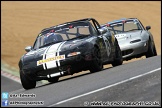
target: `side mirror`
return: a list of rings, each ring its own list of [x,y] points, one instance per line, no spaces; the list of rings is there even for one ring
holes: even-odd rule
[[[151,28],[151,26],[146,26],[146,30],[152,29]]]
[[[25,49],[26,52],[28,52],[32,50],[32,46],[27,46]]]
[[[103,28],[97,29],[99,30],[101,34],[103,34],[107,32],[107,30],[104,26]]]

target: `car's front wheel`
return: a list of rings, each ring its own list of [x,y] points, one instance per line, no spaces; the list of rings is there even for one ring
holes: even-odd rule
[[[31,80],[24,75],[22,71],[20,71],[20,78],[22,85],[24,89],[30,89],[35,88],[36,84],[36,81]]]
[[[117,41],[115,43],[116,48],[115,49],[115,58],[113,62],[112,63],[113,68],[114,67],[120,65],[122,65],[123,61],[122,54],[121,50]]]
[[[153,46],[153,44],[150,39],[148,42],[148,52],[147,50],[145,57],[146,55],[146,59],[147,58],[154,56],[158,56],[157,55],[156,49],[154,44]]]
[[[94,50],[93,55],[94,57],[90,64],[90,72],[94,73],[93,72],[101,71],[103,68],[103,66],[101,58],[101,53],[99,49],[100,48],[95,47]]]

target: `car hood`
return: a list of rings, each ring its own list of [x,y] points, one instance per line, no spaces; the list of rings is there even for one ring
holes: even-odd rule
[[[123,33],[117,34],[114,36],[116,37],[118,41],[127,40],[131,41],[133,39],[140,38],[141,34],[142,34],[142,30],[137,30],[139,31],[132,31]]]
[[[78,39],[80,38],[77,39],[65,41],[50,45],[36,50],[32,50],[24,55],[23,58],[25,64],[33,63],[37,63],[34,61],[38,61],[44,59],[48,57],[49,58],[54,56],[58,56],[60,54],[65,54],[70,52],[74,50],[79,46],[88,42],[84,40],[89,39],[89,37],[85,37],[87,38]],[[67,56],[66,54],[65,56]]]

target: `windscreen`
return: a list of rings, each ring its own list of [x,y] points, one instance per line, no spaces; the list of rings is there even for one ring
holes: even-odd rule
[[[119,34],[120,33],[132,31],[137,30],[141,30],[142,28],[137,21],[126,21],[124,22],[120,22],[112,24],[111,23],[109,27],[108,25],[108,29],[115,34]]]
[[[82,36],[88,36],[90,35],[90,31],[89,24],[85,22],[79,22],[77,23],[71,23],[64,25],[59,25],[50,29],[46,30],[43,32],[38,35],[40,36],[38,36],[34,46],[34,49],[42,47],[48,45],[55,43],[56,43],[72,39]]]

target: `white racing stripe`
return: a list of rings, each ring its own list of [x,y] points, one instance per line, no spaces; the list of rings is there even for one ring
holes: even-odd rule
[[[45,60],[46,53],[51,46],[49,46],[45,51],[43,55],[43,60]],[[45,71],[46,70],[45,63],[43,63],[43,67]]]
[[[54,68],[58,67],[57,66],[56,62],[57,62],[59,67],[60,65],[60,61],[61,59],[65,59],[65,55],[60,55],[59,52],[61,48],[64,44],[66,41],[64,42],[62,42],[54,44],[48,47],[45,51],[43,55],[43,60],[42,58],[43,61],[48,60],[50,61],[46,62],[44,62],[43,65],[44,70]],[[54,58],[53,59],[56,57],[57,59],[58,56],[62,56],[63,58],[55,60],[51,60],[48,59]]]
[[[62,43],[58,49],[57,52],[57,56],[61,55],[59,53],[61,48],[65,43],[67,41],[63,42]],[[58,61],[58,66],[60,66],[60,60],[56,60]]]
[[[46,59],[54,57],[58,56],[56,54],[56,53],[60,45],[61,44],[63,43],[57,43],[53,45],[48,49],[48,51],[46,53]],[[57,67],[56,62],[55,60],[47,62],[46,63],[47,69],[53,68]]]
[[[151,71],[147,72],[143,74],[138,75],[127,79],[116,83],[111,85],[109,85],[105,87],[97,89],[98,90],[91,91],[87,93],[83,94],[73,97],[70,98],[56,103],[48,106],[49,107],[50,107],[64,103],[78,98],[91,94],[105,89],[118,85],[126,82],[140,77],[151,73],[155,72],[162,69],[160,68],[162,67],[155,69]]]

